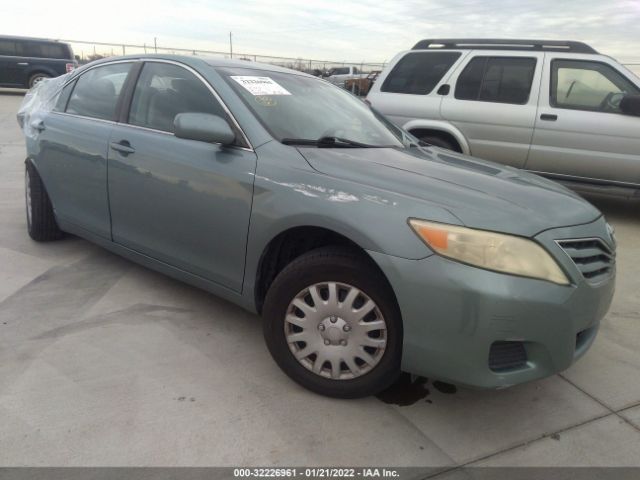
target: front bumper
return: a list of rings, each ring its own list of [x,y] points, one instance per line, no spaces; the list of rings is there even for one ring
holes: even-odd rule
[[[369,252],[389,279],[397,298],[403,318],[404,337],[402,365],[404,371],[461,385],[484,388],[500,388],[548,376],[566,369],[589,348],[595,337],[600,322],[611,304],[615,282],[615,264],[607,276],[596,284],[587,282],[572,261],[554,241],[559,239],[600,237],[613,247],[603,217],[590,224],[544,231],[535,239],[549,250],[571,279],[573,285],[563,286],[544,281],[497,273],[461,264],[436,255],[419,260],[409,260],[373,252]],[[518,368],[497,371],[488,364],[493,342],[520,342],[526,353],[526,362]]]

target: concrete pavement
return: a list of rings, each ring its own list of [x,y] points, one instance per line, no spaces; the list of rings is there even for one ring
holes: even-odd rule
[[[262,339],[260,319],[218,298],[138,266],[75,237],[44,245],[31,241],[26,233],[23,176],[24,144],[14,116],[23,96],[0,91],[0,466],[31,465],[81,466],[270,465],[377,465],[454,467],[458,465],[612,466],[640,464],[640,202],[590,197],[616,228],[619,245],[617,294],[592,350],[565,373],[537,382],[500,391],[449,390],[443,385],[412,383],[406,378],[383,397],[344,402],[311,394],[289,380],[271,359]]]

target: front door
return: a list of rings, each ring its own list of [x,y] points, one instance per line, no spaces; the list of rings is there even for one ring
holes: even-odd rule
[[[201,112],[226,117],[226,113],[207,85],[191,71],[176,64],[164,62],[146,62],[134,90],[127,122],[114,127],[111,135],[109,154],[109,195],[111,211],[113,241],[138,252],[236,291],[241,290],[256,163],[256,154],[244,145],[226,146],[177,138],[173,134],[173,120],[178,113]]]
[[[533,140],[526,168],[533,171],[555,174],[567,179],[594,180],[640,185],[640,118],[621,114],[619,106],[620,100],[626,94],[640,94],[640,86],[619,69],[614,62],[604,58],[593,60],[592,56],[585,55],[577,58],[565,59],[559,54],[546,53],[545,70]]]

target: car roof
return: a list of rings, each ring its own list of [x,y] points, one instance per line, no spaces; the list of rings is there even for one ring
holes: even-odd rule
[[[8,35],[0,35],[0,40],[13,40],[30,41],[47,42],[52,43],[56,43],[68,45],[67,43],[61,41],[56,39],[52,39],[35,37],[20,36]]]
[[[202,62],[215,69],[220,68],[242,68],[292,74],[314,78],[318,78],[303,72],[274,65],[244,60],[226,59],[212,56],[202,55],[190,55],[158,54],[138,54],[122,56],[107,57],[90,63],[94,65],[101,63],[106,63],[113,61],[132,59],[137,60],[153,60],[153,59],[173,61],[183,63],[196,69],[202,66]]]

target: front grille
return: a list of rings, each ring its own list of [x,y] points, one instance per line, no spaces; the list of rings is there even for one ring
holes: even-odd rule
[[[505,341],[496,341],[491,346],[489,356],[489,366],[492,371],[497,372],[503,372],[520,369],[526,366],[527,360],[527,356],[523,342]]]
[[[596,282],[608,275],[612,269],[615,262],[615,253],[600,239],[594,238],[592,239],[582,239],[558,240],[557,243],[573,261],[585,279],[589,281]]]

